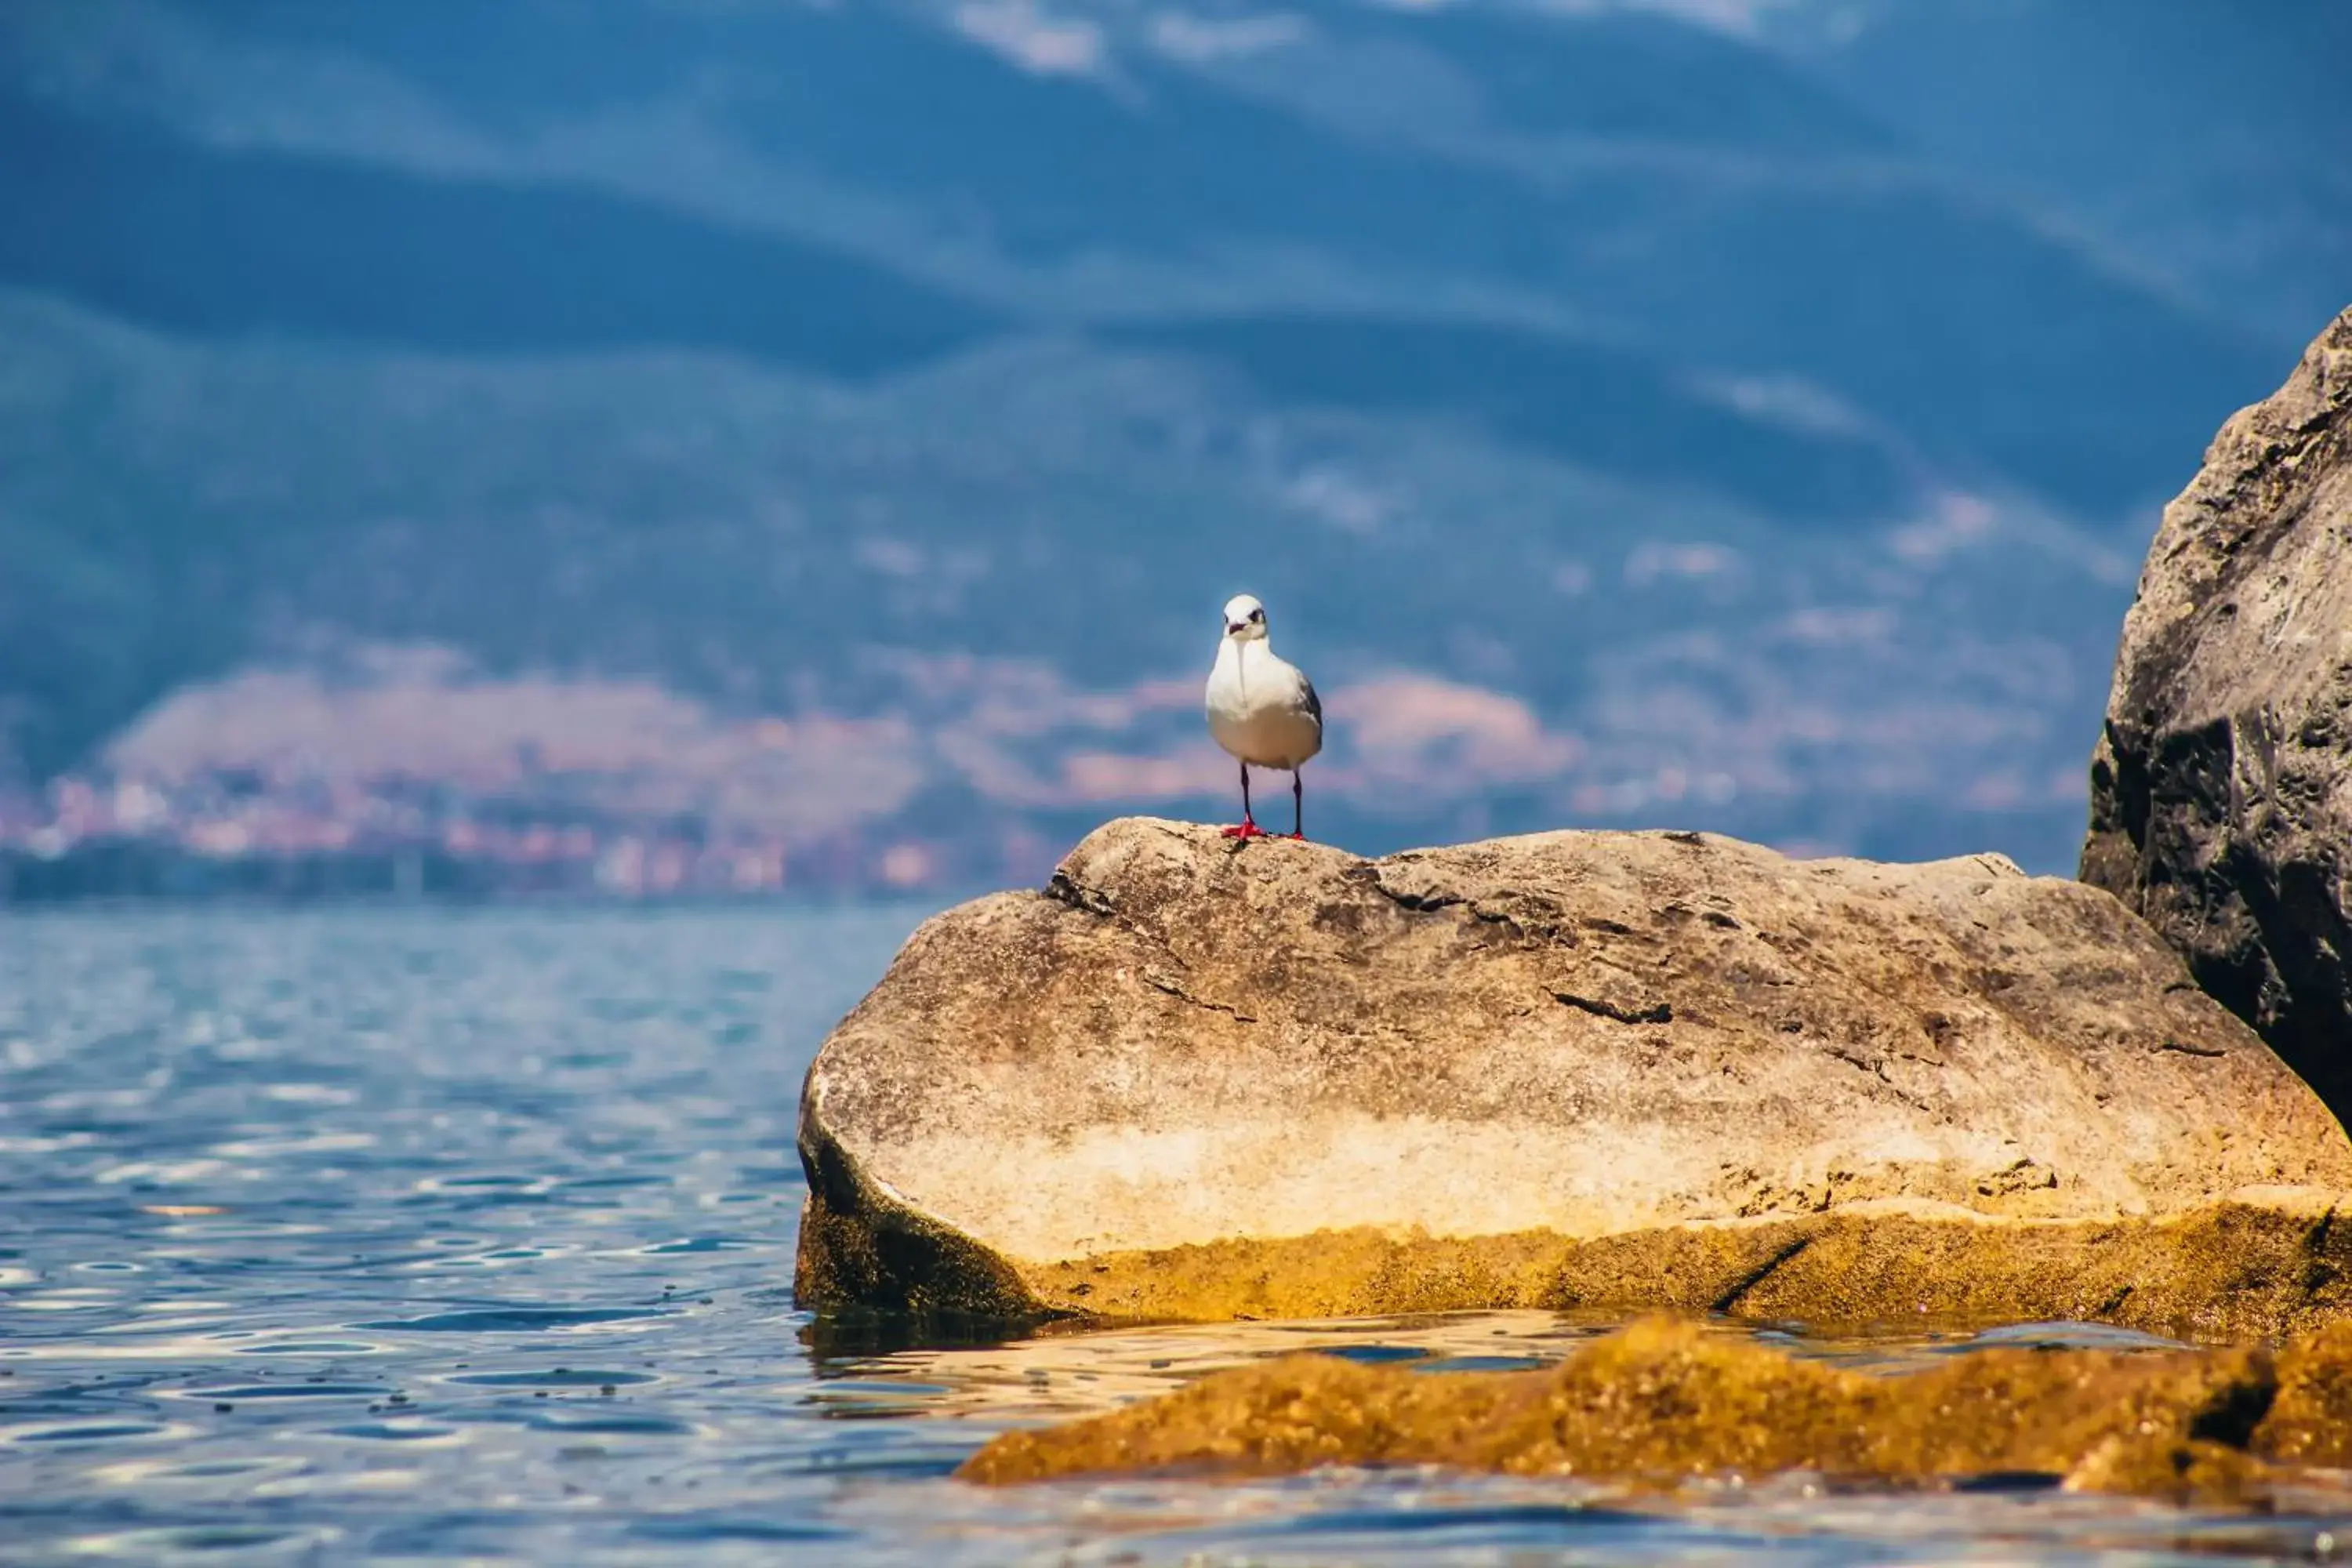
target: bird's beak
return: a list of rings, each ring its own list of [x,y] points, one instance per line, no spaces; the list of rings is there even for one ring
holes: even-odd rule
[[[1237,635],[1246,630],[1246,623],[1233,623],[1228,625],[1227,630],[1229,635]]]

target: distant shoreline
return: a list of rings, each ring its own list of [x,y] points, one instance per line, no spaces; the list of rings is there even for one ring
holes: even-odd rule
[[[195,906],[263,908],[335,906],[388,909],[468,906],[593,908],[861,906],[913,903],[944,906],[978,889],[892,886],[873,878],[824,878],[751,889],[688,884],[669,889],[619,889],[599,883],[588,863],[524,866],[438,854],[381,852],[342,855],[213,858],[178,850],[118,844],[82,848],[51,858],[15,850],[0,851],[0,911],[68,908],[92,910]]]

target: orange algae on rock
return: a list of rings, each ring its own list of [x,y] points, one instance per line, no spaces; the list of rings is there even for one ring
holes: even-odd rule
[[[2268,1460],[2323,1464],[2352,1442],[2352,1331],[2330,1331],[2274,1357],[2263,1348],[2166,1352],[1996,1349],[1961,1354],[1926,1371],[1883,1377],[1795,1357],[1680,1320],[1649,1320],[1589,1343],[1555,1367],[1527,1373],[1426,1375],[1307,1353],[1213,1374],[1167,1396],[1065,1426],[999,1436],[958,1471],[976,1482],[1007,1484],[1101,1472],[1186,1471],[1232,1475],[1289,1473],[1328,1464],[1434,1464],[1473,1470],[1662,1484],[1706,1476],[1800,1469],[1898,1484],[1922,1484],[1990,1473],[2030,1472],[2062,1478],[2068,1488],[2230,1501],[2255,1499],[2273,1474]]]
[[[2352,1228],[2332,1223],[2337,1194],[2273,1188],[2166,1215],[2064,1222],[2003,1219],[1883,1204],[1789,1218],[1667,1226],[1579,1240],[1544,1230],[1462,1238],[1356,1228],[1276,1238],[1239,1237],[1153,1252],[1107,1252],[1050,1264],[1006,1263],[983,1279],[983,1248],[908,1272],[909,1303],[921,1308],[929,1295],[985,1301],[1006,1316],[1070,1314],[1111,1320],[1194,1321],[1339,1318],[1502,1308],[1704,1313],[1858,1325],[1918,1313],[1961,1321],[2101,1321],[2204,1342],[2285,1337],[2352,1313]],[[846,1241],[870,1246],[869,1234],[812,1194],[801,1248],[803,1300],[832,1300],[820,1289],[856,1272],[811,1226],[839,1224]],[[890,1241],[908,1253],[920,1241],[911,1231]]]

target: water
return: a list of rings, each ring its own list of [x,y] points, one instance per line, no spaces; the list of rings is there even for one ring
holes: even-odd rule
[[[561,1562],[1199,1563],[1532,1563],[2305,1560],[2352,1536],[2352,1519],[2218,1515],[2032,1489],[1898,1497],[1838,1490],[1799,1476],[1661,1501],[1591,1487],[1362,1471],[1241,1485],[1124,1480],[986,1493],[948,1479],[954,1463],[1006,1426],[1104,1407],[1217,1365],[1311,1343],[1427,1368],[1539,1364],[1606,1324],[1525,1312],[1340,1324],[1133,1329],[965,1348],[905,1348],[794,1312],[788,1289],[801,1182],[791,1137],[799,1078],[827,1026],[880,972],[920,910],[176,912],[0,918],[0,1559],[296,1563],[466,1557]],[[1965,1347],[1964,1338],[1821,1341],[1780,1334],[1801,1351],[1885,1365]]]

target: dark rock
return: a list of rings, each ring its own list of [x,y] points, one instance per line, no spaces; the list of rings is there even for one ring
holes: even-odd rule
[[[2117,894],[2183,953],[2200,985],[2252,1026],[2342,1115],[2352,1103],[2352,310],[2323,331],[2277,395],[2232,416],[2216,437],[2195,480],[2167,510],[2125,625],[2104,733],[2093,760],[2091,822],[2080,877]]]

